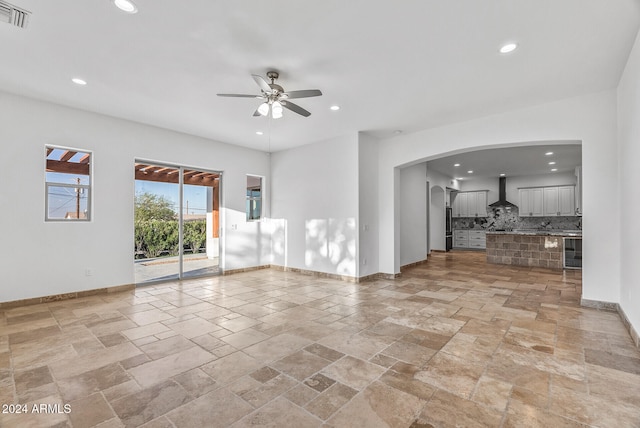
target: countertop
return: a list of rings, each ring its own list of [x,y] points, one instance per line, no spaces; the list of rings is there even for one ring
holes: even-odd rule
[[[490,230],[486,229],[487,234],[506,235],[520,235],[543,236],[559,236],[578,237],[582,237],[582,230],[569,230],[547,229],[516,229],[509,231],[502,231]],[[472,230],[478,230],[476,229],[469,229]]]

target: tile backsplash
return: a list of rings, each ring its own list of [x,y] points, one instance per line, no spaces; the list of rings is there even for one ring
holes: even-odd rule
[[[488,217],[484,218],[476,218],[472,217],[466,218],[453,218],[453,229],[460,229],[479,228],[484,229],[551,229],[568,230],[581,229],[581,217],[575,216],[531,217],[518,217],[518,208],[513,208],[509,211],[504,208],[488,208]]]

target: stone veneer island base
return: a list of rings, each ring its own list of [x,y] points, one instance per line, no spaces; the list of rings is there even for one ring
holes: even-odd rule
[[[540,234],[509,232],[487,232],[486,237],[486,254],[488,263],[511,265],[541,267],[559,269],[563,269],[563,242],[562,235],[548,234]]]

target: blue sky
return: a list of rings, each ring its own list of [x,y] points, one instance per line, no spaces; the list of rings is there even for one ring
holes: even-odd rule
[[[135,190],[136,194],[142,193],[146,192],[163,196],[173,203],[174,211],[177,213],[179,209],[179,184],[139,180],[135,180]],[[184,185],[184,210],[186,215],[186,205],[188,200],[189,210],[188,214],[206,214],[206,193],[207,187],[200,186]]]

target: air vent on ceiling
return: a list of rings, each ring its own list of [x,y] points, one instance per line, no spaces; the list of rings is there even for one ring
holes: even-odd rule
[[[19,8],[1,0],[0,1],[0,22],[5,22],[11,24],[20,28],[25,28],[28,23],[28,19],[30,15],[30,12]]]

